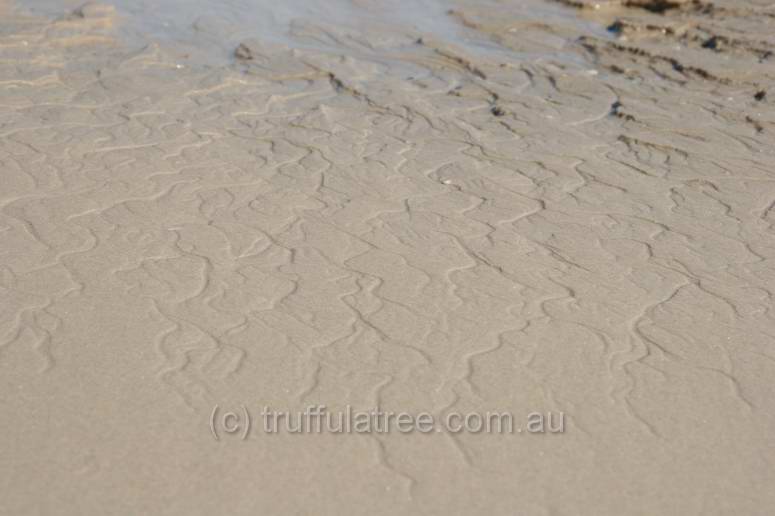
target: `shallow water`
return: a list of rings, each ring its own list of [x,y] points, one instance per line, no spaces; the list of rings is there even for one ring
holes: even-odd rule
[[[449,15],[448,10],[468,7],[496,13],[504,8],[501,1],[457,2],[439,0],[393,1],[358,1],[346,0],[316,1],[294,0],[280,2],[265,0],[214,1],[202,0],[112,0],[104,3],[117,7],[117,29],[128,45],[142,45],[154,40],[169,45],[184,45],[193,52],[192,60],[214,64],[231,58],[236,44],[245,39],[259,37],[262,41],[286,45],[292,48],[323,50],[335,52],[360,53],[370,50],[374,56],[388,49],[407,35],[435,38],[461,47],[475,55],[496,55],[532,59],[544,58],[562,42],[546,34],[547,49],[517,56],[495,44],[486,36],[465,26]],[[577,28],[579,32],[604,36],[606,31],[599,23],[586,21],[564,6],[545,2],[523,1],[511,4],[509,16],[517,16],[525,22],[566,25]],[[83,4],[79,1],[23,0],[17,4],[26,10],[52,16],[60,16]],[[337,41],[338,37],[355,39],[363,43],[356,48],[344,41]],[[314,34],[304,28],[318,28]],[[326,28],[334,32],[326,35]]]

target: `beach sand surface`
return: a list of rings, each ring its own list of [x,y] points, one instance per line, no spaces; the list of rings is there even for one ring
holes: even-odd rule
[[[0,6],[0,515],[357,515],[772,515],[775,502],[775,12],[767,2],[633,0],[616,3],[578,1],[268,2],[263,1],[90,3],[21,0]],[[509,413],[518,432],[266,432],[261,410],[300,412],[313,405],[332,413],[351,409],[430,414],[438,422],[454,414]],[[562,417],[562,431],[524,432],[533,413]]]

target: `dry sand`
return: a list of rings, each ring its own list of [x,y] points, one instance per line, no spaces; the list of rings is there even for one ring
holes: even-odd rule
[[[745,1],[505,2],[334,2],[313,7],[278,1],[276,18],[264,18],[235,2],[198,16],[207,3],[166,2],[168,10],[147,16],[106,5],[34,2],[0,6],[0,515],[329,515],[389,514],[490,515],[771,515],[775,510],[775,16],[772,4]],[[420,413],[510,412],[520,428],[530,412],[565,414],[563,433],[266,434],[258,415],[264,405],[291,412],[312,405]],[[246,437],[228,428],[246,428],[245,411],[254,421]]]

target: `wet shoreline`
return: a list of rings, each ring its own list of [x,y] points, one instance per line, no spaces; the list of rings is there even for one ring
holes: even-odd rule
[[[617,514],[764,514],[774,505],[771,439],[775,426],[775,313],[775,150],[771,144],[775,118],[775,18],[767,4],[741,1],[509,2],[293,2],[165,2],[68,5],[28,0],[0,3],[0,384],[2,421],[0,514],[361,514]],[[564,414],[563,433],[531,436],[441,432],[380,435],[276,435],[243,440],[230,432],[244,410],[259,405],[299,414],[307,407],[429,415],[441,422],[452,413]]]

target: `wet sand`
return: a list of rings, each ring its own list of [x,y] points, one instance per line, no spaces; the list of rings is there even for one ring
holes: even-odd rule
[[[775,9],[763,2],[697,0],[417,2],[225,2],[216,9],[204,1],[100,4],[31,0],[0,3],[0,473],[0,514],[239,514],[768,515],[775,506],[775,124]],[[528,413],[564,414],[564,432],[494,434],[484,432],[267,434],[261,430],[260,408],[297,412],[316,405],[430,414],[509,412],[521,428]]]

